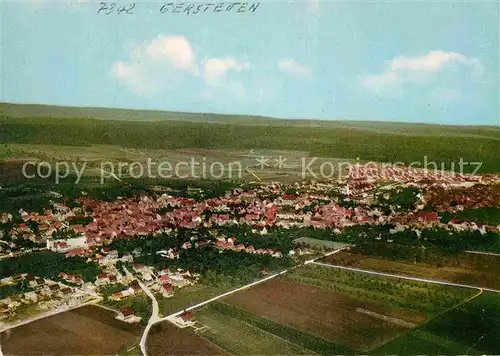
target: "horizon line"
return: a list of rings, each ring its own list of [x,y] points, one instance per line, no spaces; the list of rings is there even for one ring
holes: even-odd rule
[[[185,111],[168,110],[157,108],[142,108],[122,107],[100,106],[89,106],[85,105],[79,106],[27,102],[5,101],[0,101],[0,105],[34,106],[55,107],[70,109],[93,109],[116,110],[146,111],[160,113],[186,114],[209,115],[216,115],[229,117],[234,116],[238,117],[242,116],[280,121],[292,120],[293,121],[313,122],[317,121],[322,122],[356,122],[375,123],[398,124],[455,127],[468,127],[500,129],[500,122],[497,126],[482,124],[459,124],[435,123],[416,121],[371,120],[351,118],[347,119],[335,118],[337,119],[293,117],[284,117],[256,114],[234,113],[231,114],[219,112]],[[152,120],[126,120],[128,121],[147,122],[160,120]],[[191,121],[193,120],[171,119],[167,119],[171,121]],[[87,117],[93,119],[103,119],[98,117]],[[119,119],[104,119],[105,120],[121,120]],[[208,124],[211,122],[207,120]]]

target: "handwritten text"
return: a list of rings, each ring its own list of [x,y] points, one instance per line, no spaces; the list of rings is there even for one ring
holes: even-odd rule
[[[244,13],[247,12],[253,13],[259,8],[260,4],[259,2],[253,3],[238,2],[216,3],[206,3],[202,4],[196,3],[175,3],[171,2],[161,6],[160,11],[162,13],[181,13],[187,15],[194,15],[202,13],[211,12],[217,13],[224,12]]]

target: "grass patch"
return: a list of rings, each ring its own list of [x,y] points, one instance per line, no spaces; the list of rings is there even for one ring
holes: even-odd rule
[[[222,287],[214,287],[201,284],[195,284],[197,285],[188,286],[175,290],[174,296],[170,298],[165,298],[160,295],[156,295],[158,302],[161,315],[168,315],[196,304],[208,299],[212,298],[226,291],[226,288]]]
[[[308,265],[288,273],[283,276],[301,283],[309,284],[347,294],[351,297],[362,300],[367,300],[385,305],[421,311],[431,316],[450,308],[474,294],[474,290],[415,281],[371,275],[357,272],[343,270],[317,265]]]
[[[201,335],[232,354],[245,355],[255,355],[264,353],[275,355],[307,355],[312,353],[312,352],[270,333],[260,329],[253,325],[232,316],[217,311],[213,309],[206,308],[196,313],[196,319],[210,328]]]
[[[269,320],[237,307],[219,302],[209,304],[208,309],[219,313],[224,314],[242,321],[289,341],[304,348],[315,352],[321,354],[336,355],[341,354],[346,355],[355,353],[354,351],[344,346],[336,344],[315,336],[301,332],[292,327]]]
[[[141,317],[141,324],[146,325],[152,313],[152,303],[150,298],[146,294],[142,293],[139,293],[132,296],[122,299],[118,301],[107,299],[104,300],[100,303],[112,309],[119,310],[125,307],[131,307],[135,310],[135,315]]]
[[[453,218],[460,220],[472,221],[483,224],[495,226],[500,224],[500,207],[483,207],[479,208],[471,209],[466,209],[461,211],[455,212],[444,212],[440,213],[442,222],[447,223]]]
[[[500,171],[500,162],[497,158],[497,154],[500,150],[500,140],[484,137],[424,135],[404,135],[352,129],[343,127],[309,127],[273,125],[243,125],[230,123],[216,124],[181,121],[155,122],[141,122],[110,120],[82,119],[12,117],[2,116],[0,120],[0,125],[4,128],[0,133],[0,143],[7,144],[17,143],[88,146],[95,144],[113,144],[131,148],[170,149],[186,148],[219,149],[275,149],[308,151],[312,156],[331,157],[332,153],[341,158],[360,158],[367,161],[376,161],[423,162],[423,157],[427,156],[428,161],[443,162],[447,168],[460,156],[466,161],[482,161],[481,173],[495,172]],[[471,170],[475,167],[465,166]]]
[[[493,293],[484,293],[478,297],[428,322],[385,344],[370,353],[374,355],[395,354],[403,355],[418,354],[494,354],[498,353],[498,345],[500,345],[500,335],[498,331],[500,327],[500,295]]]

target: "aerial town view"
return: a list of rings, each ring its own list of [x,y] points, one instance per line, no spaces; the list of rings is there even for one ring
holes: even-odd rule
[[[88,355],[150,356],[185,355],[500,355],[500,4],[494,1],[403,2],[344,2],[327,0],[248,2],[109,2],[41,0],[2,2],[2,77],[0,108],[0,355]]]

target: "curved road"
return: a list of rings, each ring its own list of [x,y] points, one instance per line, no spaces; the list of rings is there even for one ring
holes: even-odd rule
[[[139,284],[143,290],[148,296],[152,301],[152,313],[150,318],[141,338],[140,344],[141,351],[143,356],[147,356],[146,349],[146,342],[148,334],[150,330],[153,325],[160,321],[159,312],[159,307],[158,303],[156,299],[152,293],[143,283],[139,281]]]
[[[149,320],[147,325],[143,332],[139,345],[143,356],[147,356],[146,349],[146,342],[148,334],[152,326],[161,320],[159,316],[159,306],[157,301],[155,297],[148,287],[142,283],[139,279],[137,279],[138,283],[141,288],[145,293],[152,301],[152,313]],[[128,276],[133,276],[125,266],[124,270]]]
[[[192,310],[224,297],[243,290],[277,277],[289,271],[285,270],[272,275],[229,291],[212,298],[191,306],[162,318],[159,317],[159,310],[157,301],[153,294],[149,290],[148,288],[139,281],[139,284],[144,291],[149,296],[153,303],[153,312],[144,331],[140,342],[140,346],[143,356],[147,356],[146,349],[146,342],[148,334],[152,326],[157,323],[168,320],[168,321],[172,322],[172,318],[180,315],[186,311]],[[302,265],[313,263],[318,259],[337,253],[347,247],[347,246],[329,252],[323,255],[305,262]],[[127,275],[132,276],[132,275],[125,267],[124,269]],[[298,268],[301,265],[291,268]]]
[[[153,312],[144,331],[140,342],[140,346],[143,356],[147,356],[146,349],[146,342],[149,331],[154,324],[167,320],[172,321],[172,318],[181,315],[183,312],[195,309],[219,299],[232,294],[277,277],[289,271],[285,270],[238,288],[229,291],[177,312],[161,318],[159,316],[159,308],[157,300],[148,288],[140,281],[138,281],[140,286],[153,302]],[[479,294],[474,296],[475,297],[481,294],[483,290],[491,292],[500,293],[500,290],[491,289],[482,287],[462,284],[411,276],[400,275],[348,267],[334,265],[318,262],[316,260],[335,253],[339,252],[345,248],[345,247],[330,252],[322,256],[306,261],[301,265],[313,264],[327,267],[340,269],[388,277],[404,279],[460,287],[475,289],[481,290]],[[125,271],[128,275],[132,275],[126,268]],[[293,269],[300,266],[300,265],[290,268]]]

